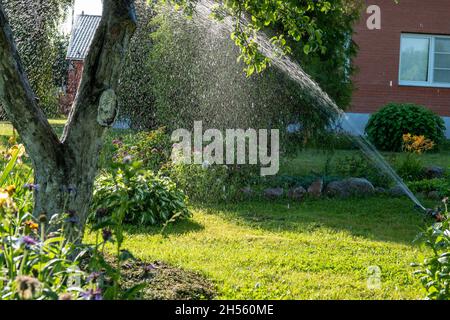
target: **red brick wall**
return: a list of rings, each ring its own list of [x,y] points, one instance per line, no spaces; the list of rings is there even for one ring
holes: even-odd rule
[[[77,94],[78,88],[80,84],[83,72],[84,62],[76,60],[77,61],[70,61],[70,64],[68,74],[68,81],[67,86],[66,93],[61,101],[61,112],[67,115],[70,111]]]
[[[359,53],[354,62],[359,70],[353,79],[357,89],[353,96],[351,112],[364,113],[373,113],[388,102],[409,102],[424,105],[442,116],[450,116],[450,89],[442,88],[408,87],[398,85],[400,49],[400,38],[402,32],[450,35],[450,0],[401,0],[397,6],[393,0],[367,0],[361,22],[356,26],[354,40],[359,46]],[[368,5],[378,5],[381,9],[381,30],[369,30],[365,24],[369,16],[365,11]]]

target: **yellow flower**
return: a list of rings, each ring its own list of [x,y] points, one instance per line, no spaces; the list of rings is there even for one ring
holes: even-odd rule
[[[10,195],[8,196],[12,196],[15,192],[16,190],[16,186],[15,185],[11,185],[7,187],[6,190],[6,192]]]
[[[8,143],[11,145],[17,144],[16,143],[17,140],[15,136],[11,136],[8,140]]]
[[[435,147],[435,143],[431,140],[422,135],[418,136],[409,134],[403,134],[403,150],[406,152],[421,154],[429,150],[431,150]]]
[[[9,202],[10,198],[10,197],[9,193],[3,190],[0,190],[0,206],[2,206]]]
[[[26,227],[27,227],[32,231],[37,231],[39,229],[39,225],[36,223],[30,220],[29,220],[25,222]]]

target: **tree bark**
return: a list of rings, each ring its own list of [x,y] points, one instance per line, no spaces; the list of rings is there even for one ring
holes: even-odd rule
[[[117,110],[116,90],[118,85],[119,77],[129,43],[136,27],[136,18],[133,0],[104,0],[102,18],[85,62],[83,78],[62,138],[58,139],[37,103],[24,71],[15,46],[11,30],[0,1],[0,99],[8,116],[19,133],[32,160],[35,171],[35,183],[39,185],[35,193],[35,203],[34,212],[36,216],[45,213],[49,218],[55,214],[70,213],[72,222],[78,238],[82,235],[90,206],[94,181],[97,171],[98,156],[102,146],[102,138],[106,128],[114,122]]]

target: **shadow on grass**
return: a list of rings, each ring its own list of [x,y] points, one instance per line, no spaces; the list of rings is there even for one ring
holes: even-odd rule
[[[274,232],[310,233],[323,230],[327,232],[347,232],[355,236],[379,241],[411,244],[417,235],[430,221],[413,209],[413,205],[406,199],[394,199],[386,197],[376,197],[363,199],[317,200],[307,200],[302,203],[293,203],[286,200],[277,202],[257,201],[235,204],[229,204],[218,206],[202,206],[197,209],[213,214],[217,214],[231,222],[258,229],[262,229]]]
[[[204,230],[204,226],[197,222],[191,219],[179,221],[173,224],[169,224],[165,229],[161,226],[151,226],[147,227],[141,226],[126,225],[124,228],[126,233],[131,235],[148,234],[153,235],[157,234],[161,234],[165,236],[175,235],[176,236],[197,232]]]

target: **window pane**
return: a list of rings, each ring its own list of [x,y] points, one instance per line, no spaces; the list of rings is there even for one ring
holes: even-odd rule
[[[444,38],[436,38],[435,41],[435,52],[445,52],[450,53],[450,39]]]
[[[434,82],[443,83],[450,83],[450,70],[434,70]]]
[[[437,53],[435,56],[434,67],[437,68],[450,68],[450,54],[442,54]]]
[[[401,44],[401,62],[400,79],[404,81],[428,81],[429,41],[429,39],[422,38],[418,38],[404,37]]]

